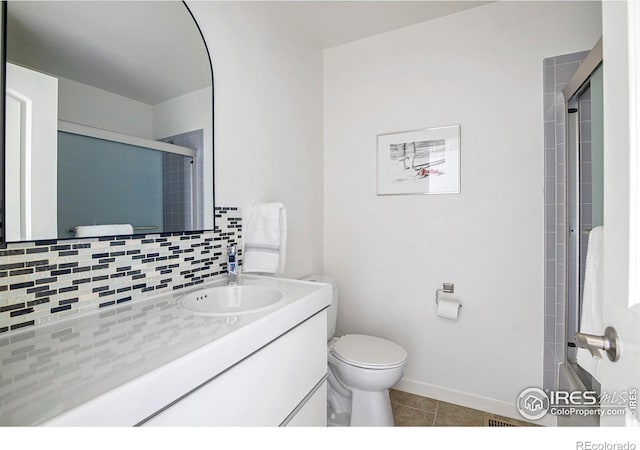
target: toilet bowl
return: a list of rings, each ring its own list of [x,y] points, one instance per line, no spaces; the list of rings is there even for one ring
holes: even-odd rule
[[[399,381],[403,375],[407,359],[407,353],[402,347],[390,341],[376,337],[356,334],[348,334],[330,342],[328,349],[328,369],[332,376],[329,377],[329,388],[341,401],[334,405],[329,401],[328,419],[329,425],[345,425],[348,416],[348,426],[394,426],[388,389]]]
[[[328,394],[327,402],[329,426],[394,426],[388,389],[397,383],[402,377],[407,360],[407,351],[400,346],[388,340],[373,336],[358,334],[348,334],[338,337],[334,337],[337,314],[338,290],[335,281],[327,277],[316,275],[305,279],[332,284],[334,289],[332,302],[328,312]]]

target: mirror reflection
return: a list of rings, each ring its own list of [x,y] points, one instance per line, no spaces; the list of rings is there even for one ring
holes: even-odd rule
[[[111,235],[202,230],[213,228],[212,78],[210,60],[200,32],[185,5],[176,1],[104,2],[11,1],[7,5],[5,184],[5,234],[7,242]]]

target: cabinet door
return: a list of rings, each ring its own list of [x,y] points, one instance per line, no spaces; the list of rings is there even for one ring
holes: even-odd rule
[[[227,370],[144,423],[153,426],[278,426],[289,416],[325,375],[327,371],[326,344],[326,311],[322,311]]]
[[[58,79],[8,62],[6,68],[6,171],[6,203],[7,219],[5,232],[7,241],[17,241],[41,238],[55,238],[57,233],[57,157],[58,105]]]

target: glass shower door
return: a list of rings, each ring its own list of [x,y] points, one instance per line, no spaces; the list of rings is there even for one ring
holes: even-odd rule
[[[575,345],[574,336],[579,330],[580,318],[584,288],[586,256],[589,234],[592,229],[603,224],[603,107],[602,64],[593,71],[581,89],[568,101],[567,132],[567,212],[568,216],[567,281],[567,349],[567,361],[576,362],[577,349]]]

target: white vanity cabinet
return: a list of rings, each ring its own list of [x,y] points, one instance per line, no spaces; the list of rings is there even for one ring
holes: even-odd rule
[[[308,319],[218,375],[143,422],[143,426],[326,426],[326,375],[327,371],[326,354],[326,309]]]
[[[0,373],[5,383],[0,383],[0,426],[286,426],[326,426],[327,326],[327,308],[331,303],[332,286],[304,281],[245,275],[242,286],[280,291],[282,298],[271,306],[251,313],[214,315],[195,314],[184,307],[181,301],[193,293],[226,286],[226,279],[221,279],[190,291],[166,293],[100,313],[60,321],[0,339]]]

